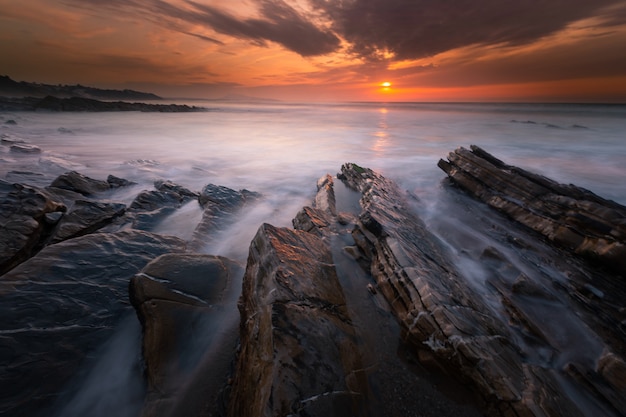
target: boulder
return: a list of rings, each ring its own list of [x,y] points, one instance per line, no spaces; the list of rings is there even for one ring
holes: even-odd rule
[[[0,276],[6,272],[28,258],[38,250],[43,240],[52,227],[46,220],[46,214],[65,211],[66,207],[44,190],[38,188],[20,184],[11,184],[0,180]]]
[[[227,258],[200,254],[165,254],[152,261],[130,280],[130,300],[135,308],[143,329],[143,353],[148,389],[142,417],[178,415],[173,411],[184,396],[186,407],[199,414],[206,408],[206,403],[216,404],[219,390],[206,384],[188,383],[202,366],[204,355],[212,350],[219,349],[219,345],[231,350],[235,342],[236,321],[225,318],[222,307],[228,303],[232,282],[243,275],[243,267]],[[210,369],[202,369],[202,372],[218,375],[220,366],[226,368],[228,364],[213,364]],[[224,368],[222,384],[226,384],[226,373]],[[230,341],[221,336],[226,333]],[[200,395],[194,395],[194,391],[200,391]]]
[[[120,178],[116,176],[112,175],[108,175],[106,182],[108,183],[111,188],[117,188],[129,186],[136,184],[136,183],[123,178]]]
[[[522,224],[534,230],[559,246],[622,274],[626,273],[626,207],[600,197],[585,189],[572,185],[564,185],[542,176],[508,165],[477,146],[471,146],[469,150],[462,147],[449,154],[448,161],[440,160],[438,166],[448,174],[451,181],[471,195]]]
[[[286,415],[329,416],[366,415],[367,385],[358,375],[362,366],[354,329],[346,310],[344,294],[333,266],[331,252],[321,239],[310,233],[263,224],[259,229],[251,244],[240,303],[240,331],[241,345],[231,392],[228,416],[253,417]]]
[[[0,385],[4,388],[0,402],[0,415],[35,415],[53,402],[64,388],[64,384],[71,380],[84,365],[83,361],[110,337],[121,318],[132,311],[128,303],[128,284],[131,277],[138,272],[151,260],[165,253],[184,251],[185,245],[180,239],[160,236],[140,231],[127,231],[115,233],[97,233],[79,237],[46,247],[34,257],[24,262],[0,278],[0,290],[2,301],[0,308]]]
[[[51,183],[50,187],[59,188],[76,192],[85,196],[91,196],[91,195],[110,190],[111,186],[108,182],[94,179],[88,177],[75,171],[71,171],[63,174],[58,177]]]

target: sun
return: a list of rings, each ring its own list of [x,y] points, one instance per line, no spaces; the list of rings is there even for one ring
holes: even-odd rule
[[[383,82],[381,84],[382,87],[387,88],[391,87],[391,83],[387,81]]]

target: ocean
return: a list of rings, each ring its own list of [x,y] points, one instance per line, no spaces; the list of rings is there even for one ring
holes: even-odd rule
[[[455,211],[441,183],[447,177],[437,166],[438,160],[459,147],[479,146],[505,162],[546,176],[562,183],[570,183],[586,188],[603,197],[626,205],[626,105],[574,104],[428,103],[373,103],[305,104],[274,102],[243,102],[195,101],[187,104],[207,107],[209,111],[190,113],[140,113],[136,112],[94,113],[15,112],[0,113],[0,133],[8,140],[22,140],[41,149],[40,153],[16,153],[6,144],[0,145],[0,179],[46,186],[62,172],[73,170],[96,179],[105,179],[110,174],[136,182],[135,186],[119,190],[112,198],[129,204],[139,191],[152,188],[155,180],[169,180],[195,191],[210,183],[237,189],[246,189],[264,194],[263,200],[202,251],[245,262],[250,241],[262,223],[291,227],[291,220],[303,205],[309,205],[316,191],[316,180],[327,173],[335,175],[346,161],[376,170],[418,197],[422,203],[416,210],[442,239],[447,240],[443,227],[456,228],[480,241],[481,231],[475,226],[447,220]],[[199,206],[190,202],[162,222],[156,231],[189,239],[201,214]],[[137,343],[128,343],[131,324],[125,323],[112,341],[113,351],[102,352],[102,360],[116,362],[129,351],[140,349]],[[470,280],[480,281],[480,269],[460,259],[460,264]],[[83,401],[88,410],[91,397],[83,392],[73,401]],[[95,377],[99,387],[93,394],[101,400],[102,374]],[[71,402],[62,415],[80,415],[82,408],[72,413]],[[459,239],[453,237],[446,241],[453,252]],[[106,412],[127,415],[118,408]]]
[[[128,195],[115,197],[131,201],[138,188],[151,189],[154,181],[160,179],[170,180],[193,190],[199,190],[208,183],[260,192],[266,197],[265,203],[236,235],[248,240],[262,221],[287,226],[301,206],[308,204],[315,192],[315,181],[325,173],[336,174],[344,162],[352,162],[375,170],[392,179],[427,202],[435,202],[444,174],[435,164],[459,146],[478,145],[503,161],[541,174],[563,183],[573,183],[604,197],[626,205],[626,105],[545,104],[383,103],[310,104],[224,102],[191,102],[210,111],[195,113],[69,113],[29,112],[0,114],[0,133],[40,147],[41,154],[18,154],[10,151],[8,146],[0,146],[0,178],[15,182],[23,180],[43,187],[64,171],[75,170],[93,178],[105,179],[110,173],[139,183]],[[186,237],[192,227],[181,216],[168,220],[168,231]],[[234,254],[226,248],[206,248],[212,253]],[[198,215],[189,207],[185,216]]]

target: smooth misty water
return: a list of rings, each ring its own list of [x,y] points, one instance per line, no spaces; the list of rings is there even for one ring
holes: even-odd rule
[[[262,104],[208,102],[211,111],[199,113],[0,113],[0,134],[41,147],[42,154],[21,154],[10,152],[8,144],[0,146],[0,179],[45,186],[64,171],[75,170],[94,178],[105,179],[109,173],[137,182],[137,186],[119,190],[111,198],[129,203],[140,190],[151,189],[155,179],[167,179],[196,191],[209,183],[261,192],[265,197],[263,202],[243,214],[242,218],[204,251],[245,261],[250,240],[262,222],[290,227],[291,220],[302,206],[310,204],[317,179],[327,173],[336,174],[344,162],[353,162],[378,171],[419,196],[424,204],[417,209],[442,239],[446,230],[455,229],[458,236],[480,243],[487,240],[470,224],[446,217],[454,211],[450,196],[442,192],[441,181],[446,176],[435,164],[458,146],[479,145],[505,162],[548,176],[562,183],[571,183],[587,188],[601,196],[626,205],[626,106],[582,105],[479,104],[382,104],[304,105],[278,103]],[[200,215],[198,205],[188,204],[161,224],[157,231],[189,238]],[[481,285],[481,266],[462,256],[458,261],[468,278]],[[91,394],[82,392],[64,408],[63,415],[80,415],[73,411],[89,404]],[[128,343],[128,337],[119,337],[110,342],[120,358],[138,347],[138,342]],[[110,351],[102,354],[91,375],[116,360]],[[95,381],[92,395],[97,397],[102,381],[90,376]],[[446,241],[455,252],[455,236]],[[11,118],[17,125],[4,123]],[[120,334],[129,330],[120,327]]]

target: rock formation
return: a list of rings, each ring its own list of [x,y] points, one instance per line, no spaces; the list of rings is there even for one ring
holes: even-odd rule
[[[10,184],[0,179],[0,275],[6,272],[31,256],[51,227],[46,222],[45,214],[56,212],[63,212],[67,209],[62,203],[56,200],[44,190],[26,185],[18,184]]]
[[[358,375],[362,365],[356,345],[355,334],[346,310],[343,292],[336,275],[329,249],[320,238],[310,233],[275,227],[264,223],[251,243],[248,265],[244,279],[241,301],[241,349],[233,383],[229,411],[229,416],[252,417],[288,415],[327,416],[368,415],[364,407],[368,391]]]
[[[221,312],[228,301],[228,294],[231,290],[232,282],[243,274],[243,267],[226,258],[201,254],[167,254],[155,259],[130,280],[130,300],[135,308],[143,329],[143,354],[149,390],[142,417],[176,415],[173,410],[179,397],[187,395],[185,407],[195,410],[194,415],[204,409],[209,399],[216,401],[215,392],[202,392],[200,398],[190,399],[184,388],[201,364],[204,355],[218,344],[229,345],[220,334],[229,332],[234,335],[235,322],[230,323]],[[203,371],[218,374],[219,364],[213,364],[213,368]]]
[[[505,164],[476,146],[470,151],[460,148],[438,163],[449,175],[441,194],[456,205],[424,222],[419,200],[380,174],[351,163],[342,166],[337,185],[329,174],[319,179],[313,205],[305,207],[293,218],[293,229],[262,224],[250,245],[246,268],[226,258],[192,252],[213,239],[262,196],[257,193],[210,184],[197,193],[169,181],[156,181],[153,190],[140,192],[129,208],[108,199],[132,182],[112,176],[102,182],[72,171],[62,175],[45,188],[0,182],[0,385],[3,389],[0,414],[29,415],[45,410],[90,356],[112,334],[132,302],[143,329],[143,355],[148,389],[141,416],[147,417],[227,415],[232,417],[289,415],[310,416],[477,416],[476,406],[489,417],[626,415],[626,300],[624,249],[626,208],[572,185],[565,185]],[[153,233],[158,223],[187,203],[198,204],[198,225],[189,241]],[[437,378],[442,389],[469,397],[468,406],[455,404],[433,388],[427,378]],[[460,230],[468,222],[476,229]],[[235,313],[238,296],[239,322]]]
[[[78,371],[86,355],[96,349],[110,337],[115,326],[124,314],[128,314],[127,291],[129,279],[152,259],[164,253],[184,251],[184,243],[177,238],[159,236],[140,231],[112,233],[98,233],[72,239],[46,247],[34,257],[22,263],[0,278],[1,301],[0,306],[0,348],[3,353],[0,357],[0,384],[3,388],[0,412],[9,415],[33,415],[57,396],[62,388]]]
[[[438,166],[446,172],[454,183],[472,195],[515,220],[541,234],[551,241],[586,258],[608,267],[622,274],[626,274],[626,208],[614,202],[602,198],[585,189],[572,185],[563,185],[542,176],[508,165],[476,146],[470,146],[471,151],[461,147],[448,155],[448,161],[440,160]]]
[[[596,361],[611,356],[612,349],[621,352],[615,364],[615,373],[623,367],[623,344],[619,341],[624,330],[598,328],[598,333],[588,332],[586,327],[594,328],[595,321],[582,308],[571,306],[571,294],[551,291],[543,283],[528,279],[497,251],[486,249],[479,260],[486,266],[486,280],[498,302],[482,295],[452,261],[452,255],[426,227],[409,206],[410,197],[391,182],[368,169],[346,163],[340,176],[349,186],[362,193],[360,221],[353,234],[364,256],[371,261],[371,273],[401,324],[406,337],[423,357],[431,357],[445,368],[467,381],[483,398],[485,412],[493,416],[596,415],[621,415],[624,405],[611,372],[596,366]],[[617,296],[608,302],[595,303],[596,308],[611,316],[618,312],[613,302],[624,304]],[[540,358],[539,352],[550,352],[554,356]],[[571,349],[570,343],[580,343],[580,349]]]

